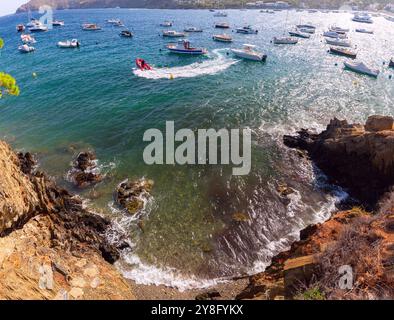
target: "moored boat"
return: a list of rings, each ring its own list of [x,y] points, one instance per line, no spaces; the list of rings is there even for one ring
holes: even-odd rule
[[[346,68],[357,73],[362,74],[368,75],[376,78],[379,75],[380,71],[376,69],[373,69],[367,66],[362,62],[355,62],[353,63],[344,61],[346,62],[344,62],[345,68]]]
[[[82,25],[82,29],[85,31],[97,31],[101,30],[101,27],[96,24],[92,23],[87,23]]]
[[[61,20],[55,20],[52,22],[52,26],[57,27],[66,25],[65,24],[65,22]]]
[[[159,24],[161,25],[159,26],[164,27],[171,27],[173,26],[173,22],[171,21],[165,21]]]
[[[309,28],[300,28],[299,30],[300,32],[305,33],[313,34],[315,33],[315,29]]]
[[[363,23],[365,23],[372,24],[373,22],[372,18],[367,14],[359,15],[361,14],[356,14],[352,19],[352,21]]]
[[[243,26],[245,27],[237,28],[236,31],[237,33],[246,34],[257,34],[258,32],[258,30],[254,29],[250,26]]]
[[[34,37],[32,35],[28,34],[22,34],[21,37],[21,41],[25,44],[31,44],[36,43],[36,41]]]
[[[337,39],[326,39],[326,43],[331,45],[343,47],[351,47],[351,43],[349,41]]]
[[[26,27],[22,24],[18,24],[16,27],[17,32],[21,32],[25,31]]]
[[[220,22],[222,23],[217,23],[215,24],[215,28],[219,28],[226,29],[230,28],[230,25],[229,24],[225,22]]]
[[[350,29],[347,29],[335,26],[331,26],[329,30],[335,32],[339,34],[345,34],[350,31],[348,30]]]
[[[214,15],[214,17],[227,17],[227,13],[225,12],[224,12],[218,11],[220,12],[216,12]]]
[[[231,36],[226,34],[219,34],[217,35],[213,35],[213,40],[221,42],[226,42],[228,43],[233,41]]]
[[[355,59],[357,55],[357,53],[349,49],[338,47],[330,47],[330,53],[338,55],[345,56],[350,58]]]
[[[365,29],[356,29],[355,31],[359,33],[372,34],[374,33],[374,31]]]
[[[293,31],[289,31],[289,35],[300,38],[310,38],[310,34],[304,33],[297,30]]]
[[[389,63],[389,67],[394,68],[394,58],[391,58]]]
[[[231,49],[231,52],[237,56],[244,59],[256,61],[265,61],[267,57],[266,55],[262,53],[255,50],[256,46],[254,45],[248,44],[244,44],[242,49]]]
[[[130,38],[133,37],[133,33],[128,30],[123,30],[122,32],[121,30],[120,36],[122,37],[126,37]]]
[[[18,49],[21,53],[27,53],[34,52],[35,50],[35,48],[26,44],[19,46]]]
[[[295,26],[298,28],[303,28],[312,29],[316,29],[316,27],[310,24],[300,24]]]
[[[199,28],[195,27],[186,27],[184,30],[184,32],[194,33],[192,32],[198,33],[203,32],[203,30]]]
[[[173,30],[164,30],[162,34],[164,38],[165,37],[185,37],[186,35],[186,34],[182,32],[178,32]]]
[[[323,33],[324,38],[325,37],[337,39],[345,39],[348,37],[344,34],[340,34],[334,31],[327,31]]]
[[[179,54],[194,55],[203,55],[207,53],[208,51],[204,48],[199,48],[193,47],[191,46],[189,41],[183,40],[181,41],[180,41],[176,44],[171,44],[167,45],[167,48],[170,52]]]
[[[73,40],[62,41],[58,42],[57,46],[60,48],[78,48],[80,47],[80,43],[77,39],[73,39]]]
[[[273,43],[276,44],[296,44],[298,43],[298,39],[297,38],[289,37],[274,37],[273,39]]]

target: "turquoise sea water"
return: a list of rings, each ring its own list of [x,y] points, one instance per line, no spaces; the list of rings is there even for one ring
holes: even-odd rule
[[[76,153],[87,148],[95,149],[101,166],[108,172],[108,179],[94,188],[80,192],[94,209],[111,217],[119,228],[124,230],[133,246],[132,250],[125,252],[119,267],[126,276],[145,283],[165,283],[183,288],[206,284],[213,280],[262,270],[272,256],[296,238],[298,231],[310,223],[327,218],[336,198],[324,186],[318,173],[310,164],[282,146],[281,135],[304,127],[320,129],[334,116],[362,122],[371,113],[392,114],[394,98],[394,79],[388,79],[394,72],[386,67],[394,52],[394,23],[379,17],[374,17],[374,24],[366,27],[375,30],[375,35],[355,33],[354,29],[366,26],[352,22],[350,13],[311,13],[290,11],[286,22],[286,12],[266,14],[255,11],[228,10],[228,18],[215,18],[211,12],[200,10],[141,10],[109,9],[105,10],[73,10],[56,12],[56,18],[65,20],[66,26],[36,36],[36,53],[24,55],[18,53],[19,35],[15,31],[16,23],[27,23],[27,15],[17,15],[0,18],[0,36],[6,41],[0,57],[0,70],[13,74],[21,89],[21,96],[0,100],[0,138],[7,140],[17,148],[35,152],[39,156],[41,166],[62,184],[72,189],[64,178]],[[229,166],[146,166],[141,154],[146,144],[142,140],[143,133],[150,128],[164,129],[166,120],[175,121],[176,128],[249,128],[253,130],[252,173],[244,177],[233,177]],[[112,196],[116,185],[126,178],[149,177],[155,181],[154,195],[143,214],[144,232],[140,230],[135,219],[113,207]],[[321,35],[331,24],[351,29],[350,39],[357,47],[359,59],[382,71],[377,80],[342,70],[345,58],[330,55]],[[203,28],[205,32],[188,35],[192,43],[209,49],[208,57],[181,57],[167,53],[164,47],[168,41],[159,36],[162,29],[159,24],[165,20],[173,20],[175,31],[191,25]],[[274,46],[270,41],[298,23],[311,23],[317,26],[316,34],[294,46]],[[233,33],[234,44],[223,44],[212,41],[212,35],[223,31],[212,27],[215,21],[228,21],[233,28],[249,24],[259,29],[258,35],[244,35]],[[230,47],[239,47],[244,43],[254,43],[269,56],[266,63],[241,62],[228,53]],[[133,72],[135,57],[143,57],[158,70],[152,77]],[[119,18],[136,34],[133,39],[119,38],[120,29],[105,24],[105,19]],[[286,202],[275,191],[277,184],[284,182],[298,191]],[[83,45],[77,50],[61,50],[56,47],[56,42],[77,37]],[[104,29],[98,32],[83,32],[79,26],[85,22],[99,23]],[[231,215],[238,212],[249,215],[250,221],[242,223],[234,222]],[[168,73],[176,77],[168,80]]]

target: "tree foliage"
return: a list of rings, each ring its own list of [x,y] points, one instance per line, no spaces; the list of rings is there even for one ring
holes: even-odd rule
[[[0,98],[2,98],[4,94],[5,95],[10,95],[17,96],[20,94],[20,90],[17,84],[15,79],[10,75],[3,72],[0,72]]]

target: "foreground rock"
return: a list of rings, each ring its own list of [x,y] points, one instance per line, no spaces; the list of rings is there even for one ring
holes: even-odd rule
[[[81,200],[56,186],[53,182],[40,172],[33,172],[34,162],[30,154],[15,154],[6,143],[0,141],[0,269],[0,299],[129,299],[133,298],[130,288],[111,264],[119,258],[119,251],[107,242],[104,234],[110,222],[99,216],[90,213],[83,209]]]
[[[141,211],[144,207],[146,200],[150,197],[150,193],[153,187],[154,183],[152,180],[140,179],[141,180],[131,181],[127,180],[123,182],[118,186],[116,191],[115,198],[116,202],[122,207],[126,209],[129,214],[134,215]]]
[[[100,172],[100,170],[97,165],[97,158],[93,152],[88,151],[79,153],[77,157],[73,163],[73,167],[68,174],[68,180],[74,183],[77,187],[81,188],[85,188],[92,185],[96,184],[102,181],[104,177]]]
[[[300,130],[297,136],[284,136],[284,143],[289,147],[307,150],[310,157],[329,177],[333,182],[349,189],[350,194],[360,200],[366,205],[374,206],[378,200],[394,183],[394,140],[393,117],[370,116],[365,124],[350,124],[345,120],[341,121],[337,119],[331,120],[325,131],[319,134],[312,133],[307,130]]]

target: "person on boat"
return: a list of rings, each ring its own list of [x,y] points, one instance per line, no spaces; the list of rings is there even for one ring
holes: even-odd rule
[[[141,68],[144,69],[145,69],[145,60],[141,59],[140,64],[141,64]]]
[[[184,47],[186,50],[190,49],[190,42],[188,41],[184,41]]]

